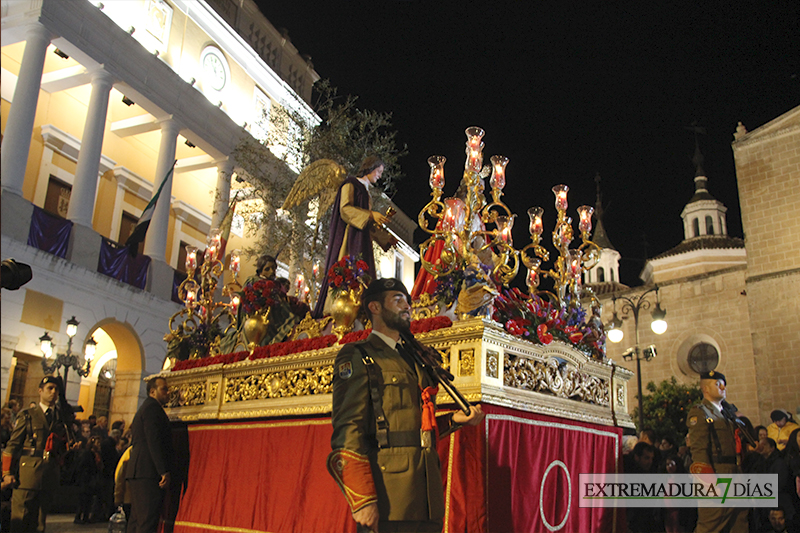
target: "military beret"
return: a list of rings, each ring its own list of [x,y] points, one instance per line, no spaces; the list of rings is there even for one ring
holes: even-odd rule
[[[399,291],[406,295],[406,296],[410,304],[411,299],[408,291],[403,282],[395,278],[381,278],[373,281],[364,291],[362,295],[362,302],[367,303],[376,300],[376,297],[382,293],[388,291]]]
[[[61,380],[55,376],[49,375],[44,377],[43,377],[38,386],[39,388],[43,388],[46,384],[51,383],[52,383],[60,387],[61,385]]]
[[[725,376],[721,373],[716,371],[712,371],[708,372],[704,372],[700,377],[701,380],[721,380],[726,383],[727,383]]]

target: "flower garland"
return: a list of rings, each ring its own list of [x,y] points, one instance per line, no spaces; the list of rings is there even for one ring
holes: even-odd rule
[[[177,362],[171,370],[176,371],[209,366],[219,364],[230,364],[242,361],[248,358],[252,360],[289,355],[302,352],[327,348],[337,343],[337,335],[326,335],[326,336],[302,339],[272,344],[256,348],[252,355],[245,351],[219,355],[212,357],[185,360]],[[444,316],[437,316],[412,322],[410,329],[413,334],[424,333],[452,326],[452,320]],[[342,345],[365,339],[370,334],[372,329],[351,332],[344,336],[338,343]]]
[[[348,255],[332,265],[328,272],[329,287],[331,291],[331,295],[334,299],[340,296],[344,291],[357,289],[361,285],[368,286],[372,279],[369,273],[369,265],[364,261]]]
[[[506,290],[495,299],[493,319],[503,325],[506,331],[536,344],[548,345],[555,339],[559,339],[594,357],[602,360],[604,356],[602,346],[605,336],[602,330],[602,323],[599,327],[593,320],[586,321],[586,310],[571,303],[568,296],[563,308],[543,299],[537,295],[530,296],[515,288]]]

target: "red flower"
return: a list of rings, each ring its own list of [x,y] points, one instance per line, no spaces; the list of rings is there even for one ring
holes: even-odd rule
[[[540,324],[537,328],[537,335],[539,339],[542,344],[550,344],[553,339],[553,335],[548,332],[548,326],[545,324]]]
[[[356,264],[357,268],[362,271],[366,271],[369,270],[368,264],[364,261],[362,260],[358,260]]]

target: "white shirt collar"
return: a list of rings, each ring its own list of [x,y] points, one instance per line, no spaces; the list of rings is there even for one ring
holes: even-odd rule
[[[47,405],[46,405],[40,402],[39,401],[39,405],[42,410],[43,413],[46,413],[47,409],[52,407]]]
[[[356,178],[359,182],[363,184],[368,191],[370,190],[371,186],[371,184],[368,178],[364,177],[359,177],[361,178]]]
[[[391,348],[396,350],[397,341],[386,335],[373,329],[372,334],[377,336],[385,343]]]

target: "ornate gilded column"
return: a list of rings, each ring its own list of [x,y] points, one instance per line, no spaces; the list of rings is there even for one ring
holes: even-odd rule
[[[168,229],[172,182],[174,174],[170,174],[164,186],[153,213],[145,241],[144,253],[153,259],[166,263],[166,245]],[[173,164],[176,152],[177,136],[180,130],[179,124],[171,118],[161,121],[161,140],[154,182],[153,189],[153,195],[157,194],[162,181],[169,171]]]
[[[25,173],[42,76],[45,56],[49,44],[53,36],[43,25],[36,23],[28,28],[26,43],[15,90],[4,133],[0,158],[0,172],[2,188],[22,196]]]
[[[67,218],[78,224],[91,228],[97,187],[99,167],[109,100],[109,94],[114,81],[111,75],[102,68],[93,74],[91,85],[92,89],[85,122],[74,182],[71,194]]]

